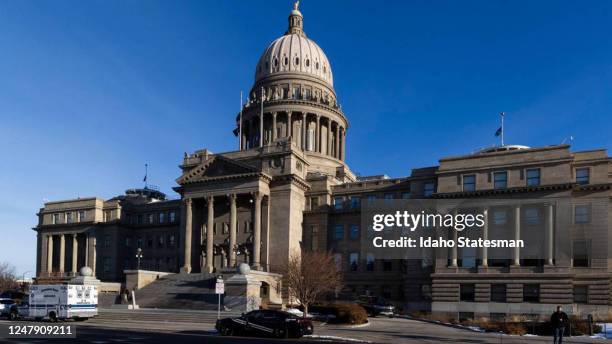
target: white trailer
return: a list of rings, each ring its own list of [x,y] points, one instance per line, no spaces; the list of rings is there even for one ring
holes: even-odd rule
[[[38,319],[47,318],[53,321],[60,319],[62,320],[67,319],[83,320],[97,315],[98,311],[98,293],[97,286],[93,285],[31,285],[29,292],[29,298],[27,308],[27,317]]]

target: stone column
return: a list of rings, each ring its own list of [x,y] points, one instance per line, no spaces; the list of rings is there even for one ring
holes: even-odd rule
[[[546,204],[546,227],[547,253],[547,264],[552,266],[554,263],[554,217],[553,204]]]
[[[457,244],[458,234],[456,229],[455,228],[451,228],[452,235],[452,239],[455,244],[451,249],[451,267],[457,267],[458,265],[458,255]],[[456,211],[454,214],[456,215]]]
[[[186,210],[185,221],[184,250],[184,262],[183,271],[190,274],[192,267],[191,268],[192,245],[192,230],[193,232],[192,223],[192,204],[193,202],[191,198],[185,198],[184,202]]]
[[[72,235],[72,267],[72,271],[73,275],[76,275],[78,267],[78,247],[77,234],[75,233],[73,234]]]
[[[345,130],[346,129],[342,128],[341,133],[341,138],[340,143],[341,147],[340,152],[340,160],[345,160]]]
[[[259,117],[259,147],[263,147],[264,141],[264,114],[262,109],[262,112]],[[262,98],[262,102],[263,104],[263,100]],[[263,110],[263,106],[262,104],[262,108]]]
[[[236,263],[236,252],[235,248],[236,244],[237,226],[237,222],[236,199],[236,194],[229,194],[230,204],[230,240],[229,244],[230,246],[229,259],[229,263],[230,267],[234,267]]]
[[[63,274],[65,269],[65,236],[64,234],[60,234],[60,243],[59,262],[59,270],[60,274]]]
[[[47,271],[50,275],[53,271],[53,236],[48,234],[47,239]]]
[[[484,225],[482,229],[482,239],[487,241],[488,237],[488,210],[486,207],[483,212],[484,218]],[[488,248],[483,246],[482,249],[482,267],[488,267]]]
[[[520,237],[521,214],[521,210],[520,205],[516,205],[514,210],[515,216],[514,218],[515,220],[514,239],[519,241]],[[518,246],[514,248],[513,260],[513,264],[511,265],[518,266],[520,265],[520,248]]]
[[[272,142],[276,141],[277,137],[277,112],[273,112],[272,115],[272,121],[273,119],[272,126]]]
[[[316,117],[315,139],[315,143],[314,148],[315,152],[321,153],[320,152],[320,115],[317,114]]]
[[[214,269],[213,241],[214,239],[214,196],[209,196],[207,199],[207,221],[206,244],[206,268],[208,273],[212,273]]]
[[[332,156],[332,152],[331,150],[332,144],[331,146],[332,136],[331,134],[332,130],[332,122],[330,118],[328,118],[327,138],[327,152],[326,152],[328,156]]]
[[[93,276],[96,276],[97,258],[97,240],[95,235],[92,235],[90,241],[91,239],[92,249],[91,268],[93,272]]]
[[[339,142],[340,130],[340,126],[338,125],[336,126],[335,137],[335,148],[334,157],[338,158],[339,160]]]
[[[303,113],[302,122],[302,140],[301,142],[302,150],[305,151],[307,147],[306,144],[306,135],[307,117],[307,113]]]
[[[261,192],[256,192],[254,196],[255,197],[254,218],[254,224],[253,247],[253,266],[256,270],[260,270],[261,244],[261,205],[263,196]]]
[[[292,118],[292,113],[293,112],[289,111],[287,113],[287,122],[286,133],[286,137],[290,137],[293,135],[292,132],[292,121],[291,116]]]

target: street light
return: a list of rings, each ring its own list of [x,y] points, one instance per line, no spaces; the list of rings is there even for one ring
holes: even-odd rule
[[[143,257],[142,250],[141,248],[138,248],[136,253],[137,263],[137,270],[140,270],[140,262]]]

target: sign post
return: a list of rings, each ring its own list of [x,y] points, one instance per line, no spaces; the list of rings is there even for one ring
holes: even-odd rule
[[[218,310],[217,319],[220,319],[220,308],[221,298],[221,294],[224,294],[224,283],[223,278],[222,276],[218,276],[216,281],[215,288],[215,292],[218,296]]]

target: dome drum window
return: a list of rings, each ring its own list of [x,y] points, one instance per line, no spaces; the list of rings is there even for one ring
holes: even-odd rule
[[[296,56],[294,59],[294,62],[296,66],[299,65],[300,60],[299,57]]]
[[[310,65],[310,60],[308,59],[306,59],[305,63],[306,67],[309,67]]]

